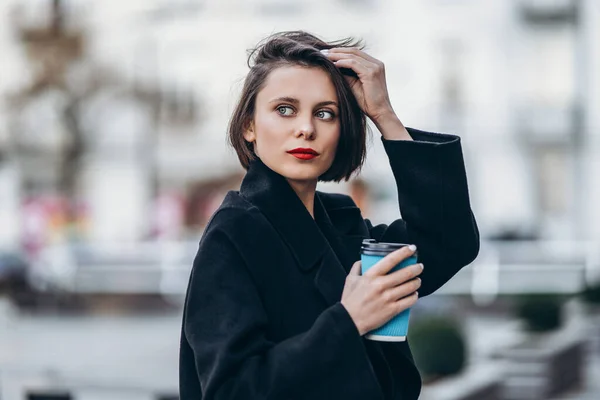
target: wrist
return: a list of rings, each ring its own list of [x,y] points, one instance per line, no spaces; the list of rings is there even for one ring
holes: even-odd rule
[[[340,302],[351,320],[360,336],[363,336],[366,332],[364,328],[360,323],[352,314],[352,313],[349,308],[345,305],[343,301],[340,301]]]
[[[391,110],[381,115],[375,119],[373,121],[376,127],[382,135],[386,140],[407,140],[411,141],[413,140],[403,124],[395,113]]]
[[[354,320],[356,328],[359,334],[359,336],[364,336],[367,332],[367,331],[362,325],[355,321]]]
[[[370,117],[375,124],[387,124],[391,122],[397,122],[400,120],[399,119],[392,107],[389,107],[381,111],[375,113],[374,112],[372,118],[370,115]]]
[[[361,328],[357,327],[358,333],[359,331],[359,336],[361,336],[361,337],[365,335],[368,331],[368,330]]]

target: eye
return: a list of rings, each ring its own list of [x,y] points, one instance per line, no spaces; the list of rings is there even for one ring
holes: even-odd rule
[[[318,117],[325,120],[332,120],[335,116],[335,115],[332,111],[326,110],[321,110],[316,113],[317,117]]]
[[[276,109],[280,114],[281,115],[288,116],[292,115],[293,111],[292,107],[284,105],[280,106],[279,105]],[[287,112],[284,110],[289,110],[289,112]],[[282,111],[283,109],[284,111]]]

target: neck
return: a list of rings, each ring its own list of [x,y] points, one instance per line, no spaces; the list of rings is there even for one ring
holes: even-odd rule
[[[314,220],[314,200],[317,183],[317,181],[297,181],[288,179],[288,182],[294,191],[300,199],[310,214]]]

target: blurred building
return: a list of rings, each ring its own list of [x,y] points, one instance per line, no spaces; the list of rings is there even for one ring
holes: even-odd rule
[[[457,134],[462,136],[473,205],[484,236],[568,239],[600,239],[600,156],[599,52],[600,3],[594,0],[501,0],[482,2],[474,0],[340,0],[291,2],[283,0],[153,0],[118,2],[15,0],[1,3],[0,44],[3,56],[0,78],[0,242],[18,243],[22,224],[21,210],[25,197],[50,192],[60,182],[58,160],[68,137],[60,109],[69,103],[64,94],[56,90],[40,91],[17,115],[5,99],[29,86],[35,72],[21,32],[45,26],[52,20],[52,4],[59,6],[65,32],[79,32],[83,44],[80,55],[65,68],[71,87],[93,86],[78,106],[80,127],[86,147],[78,162],[77,193],[84,212],[86,240],[140,240],[156,229],[158,215],[178,215],[177,211],[156,211],[157,204],[178,204],[164,199],[189,199],[200,186],[216,187],[211,205],[243,172],[225,139],[226,126],[246,72],[246,50],[270,33],[301,28],[331,40],[350,35],[365,38],[368,52],[385,62],[390,93],[395,109],[406,126]],[[362,177],[368,182],[372,197],[367,217],[382,221],[397,217],[396,194],[385,154],[376,133]],[[351,191],[348,185],[322,185],[323,190]],[[35,144],[35,153],[23,151],[22,142]]]

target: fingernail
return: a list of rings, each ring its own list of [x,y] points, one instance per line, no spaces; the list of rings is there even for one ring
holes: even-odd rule
[[[416,251],[416,246],[414,245],[410,245],[408,246],[410,250],[411,251],[413,252]]]
[[[320,52],[326,55],[330,52],[329,51],[328,49],[323,49],[321,50],[320,51]]]

